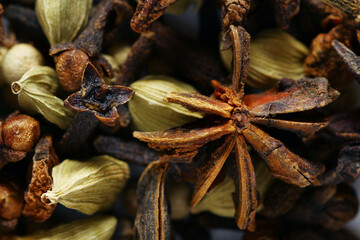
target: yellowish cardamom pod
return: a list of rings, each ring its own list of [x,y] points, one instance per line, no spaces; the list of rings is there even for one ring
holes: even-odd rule
[[[43,194],[41,198],[44,203],[51,204],[60,203],[68,208],[75,209],[85,214],[90,215],[100,210],[105,210],[111,208],[114,204],[118,195],[126,183],[128,178],[130,177],[130,170],[128,164],[107,155],[101,155],[83,161],[75,160],[65,160],[61,163],[53,168],[52,173],[53,183],[52,190]]]
[[[0,77],[4,80],[10,85],[12,82],[17,81],[23,76],[23,74],[33,67],[43,65],[44,60],[40,52],[36,48],[29,44],[20,43],[22,44],[16,44],[7,51],[2,58],[0,65]],[[1,50],[4,51],[6,50]]]
[[[110,240],[116,228],[117,220],[115,217],[109,216],[94,216],[94,217],[83,219],[60,225],[47,231],[42,231],[28,236],[22,237],[16,237],[12,239],[19,240],[61,240],[59,239],[68,240],[87,240],[91,239],[102,240]]]
[[[135,130],[144,131],[159,131],[174,127],[180,126],[186,123],[202,118],[201,114],[192,112],[183,107],[178,104],[164,102],[163,100],[169,92],[188,92],[195,91],[195,88],[188,84],[166,76],[157,75],[150,75],[131,84],[130,87],[135,90],[135,94],[129,102],[129,108]]]
[[[40,24],[51,45],[52,46],[61,43],[71,41],[76,37],[79,32],[87,23],[89,16],[92,4],[92,0],[75,0],[77,1],[69,0],[36,0],[36,6],[35,8],[37,17]]]
[[[217,186],[211,191],[205,195],[205,196],[195,207],[191,209],[191,213],[196,214],[204,211],[208,211],[219,216],[226,217],[234,217],[235,213],[235,208],[234,201],[232,195],[235,191],[235,185],[232,179],[227,176],[222,183]]]
[[[37,66],[32,68],[23,75],[20,80],[12,83],[11,88],[13,93],[18,95],[18,101],[21,108],[29,114],[41,114],[45,119],[63,129],[66,129],[70,124],[74,117],[74,113],[65,107],[62,100],[56,97],[54,94],[59,87],[59,81],[55,70],[46,66]]]
[[[303,64],[304,60],[309,53],[309,49],[302,43],[284,31],[278,30],[266,30],[259,33],[250,43],[250,60],[247,83],[252,86],[263,89],[267,89],[273,87],[277,82],[279,80],[283,78],[289,78],[297,80],[304,76]],[[226,51],[221,51],[221,56],[225,66],[230,72],[232,59],[232,53],[231,49]]]

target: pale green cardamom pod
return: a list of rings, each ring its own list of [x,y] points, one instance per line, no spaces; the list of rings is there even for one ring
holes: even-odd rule
[[[164,102],[163,99],[171,92],[190,92],[197,91],[191,85],[166,76],[157,75],[150,75],[131,84],[130,87],[135,90],[135,94],[129,102],[129,109],[132,119],[134,129],[140,131],[159,131],[174,127],[176,127],[203,117],[200,113],[192,112],[178,104]]]
[[[101,155],[83,161],[77,160],[65,160],[61,163],[53,168],[52,173],[53,183],[52,190],[45,193],[41,196],[42,201],[47,204],[51,204],[60,203],[68,208],[75,209],[85,214],[90,215],[100,210],[105,210],[111,208],[114,204],[119,194],[130,176],[130,170],[128,164],[124,162],[107,155]]]
[[[61,43],[71,41],[75,38],[81,29],[86,26],[89,16],[92,4],[92,0],[36,0],[36,4],[35,8],[37,17],[40,24],[51,45],[52,46]]]
[[[290,78],[296,80],[301,79],[304,75],[303,65],[304,59],[309,55],[309,49],[302,43],[284,31],[278,30],[266,30],[261,32],[251,40],[250,47],[250,60],[247,83],[252,86],[263,89],[267,89],[273,87],[281,78]],[[231,68],[232,58],[232,50],[228,50],[224,51],[221,51],[221,56],[224,64],[230,72]]]
[[[42,231],[28,236],[22,237],[15,237],[11,239],[18,240],[81,240],[110,240],[116,228],[117,220],[114,216],[95,216],[94,217],[83,219],[60,225],[56,227],[46,231]]]
[[[40,52],[33,46],[29,44],[23,43],[16,44],[6,51],[2,49],[3,54],[0,64],[0,75],[1,79],[8,83],[10,86],[14,81],[18,81],[23,75],[23,74],[29,70],[33,67],[43,65],[44,61],[42,56]]]
[[[191,213],[196,214],[204,211],[208,211],[216,215],[224,217],[234,217],[235,213],[235,208],[234,201],[232,195],[235,191],[235,186],[234,181],[229,177],[227,175],[223,182],[217,186],[211,191],[205,195],[205,196],[196,206],[191,209]]]
[[[46,66],[36,66],[27,71],[21,78],[20,80],[12,83],[11,88],[13,93],[17,94],[20,107],[26,112],[30,114],[40,114],[47,120],[62,129],[66,129],[70,124],[74,117],[74,113],[65,107],[62,100],[54,95],[59,87],[59,81],[55,70]]]

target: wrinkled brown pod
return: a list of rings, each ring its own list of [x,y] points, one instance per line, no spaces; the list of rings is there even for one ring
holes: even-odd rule
[[[31,176],[31,180],[28,188],[25,193],[25,204],[23,214],[35,222],[43,222],[47,220],[52,214],[57,204],[51,205],[44,204],[41,200],[41,195],[52,189],[52,183],[53,183],[51,175],[52,168],[60,162],[56,154],[52,145],[52,140],[51,136],[47,136],[40,139],[40,140],[35,148],[35,153],[33,157],[32,171]]]

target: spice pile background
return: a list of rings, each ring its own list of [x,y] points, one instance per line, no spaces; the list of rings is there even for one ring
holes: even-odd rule
[[[290,239],[305,239],[296,232],[313,235],[315,226],[325,240],[329,230],[338,230],[345,225],[358,236],[359,215],[352,221],[358,209],[359,197],[344,183],[353,183],[360,175],[360,129],[358,108],[360,96],[358,61],[360,33],[358,22],[360,4],[355,1],[319,0],[218,1],[180,0],[165,11],[166,6],[176,2],[168,0],[135,2],[118,0],[82,1],[55,1],[37,0],[36,12],[33,1],[2,1],[0,26],[1,56],[0,70],[2,85],[0,113],[2,117],[0,147],[2,172],[3,192],[14,191],[13,199],[8,199],[0,212],[0,224],[6,239],[23,239],[15,236],[31,235],[38,229],[60,238],[67,238],[81,232],[106,239],[115,231],[114,239],[167,239],[173,237],[187,239],[220,235],[219,239],[224,239],[225,234],[213,229],[230,229],[229,240],[245,233],[244,240],[263,235],[276,239],[286,236]],[[58,224],[84,218],[73,229]],[[108,217],[87,217],[97,212]],[[347,233],[341,229],[334,239]],[[40,238],[41,234],[29,238]]]

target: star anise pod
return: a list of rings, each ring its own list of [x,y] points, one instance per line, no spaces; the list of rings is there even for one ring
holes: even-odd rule
[[[343,61],[350,72],[351,71],[355,76],[355,77],[360,84],[360,59],[353,51],[348,48],[342,43],[336,40],[334,40],[333,42],[332,40],[332,45]]]
[[[72,94],[64,101],[64,105],[69,108],[78,112],[85,112],[89,111],[93,113],[98,120],[103,123],[110,126],[114,126],[120,117],[118,113],[117,107],[127,102],[131,98],[134,93],[134,90],[123,86],[115,85],[106,85],[104,81],[94,66],[90,63],[86,66],[83,77],[81,88],[78,92]]]
[[[225,37],[225,48],[233,47],[233,62],[232,85],[227,87],[214,80],[212,84],[215,90],[213,99],[196,93],[170,93],[164,100],[168,102],[178,103],[192,111],[215,115],[215,120],[211,123],[206,118],[200,128],[181,127],[158,132],[133,132],[134,137],[146,142],[152,148],[161,151],[160,160],[167,162],[191,162],[197,153],[199,148],[222,137],[223,141],[219,148],[215,149],[211,156],[202,168],[198,169],[199,173],[192,200],[190,205],[195,206],[207,192],[222,168],[231,151],[235,149],[238,177],[237,181],[236,216],[238,227],[242,229],[254,230],[257,205],[257,195],[254,170],[247,148],[246,141],[250,144],[264,160],[273,176],[289,183],[303,187],[313,184],[318,184],[317,176],[324,172],[324,167],[319,163],[312,163],[290,151],[282,142],[272,137],[255,125],[258,124],[290,131],[304,135],[311,134],[326,126],[328,122],[319,122],[315,123],[284,120],[274,117],[275,115],[299,112],[322,107],[333,101],[339,96],[338,92],[330,87],[326,79],[322,78],[311,79],[307,78],[302,79],[295,83],[291,80],[282,80],[278,87],[259,94],[244,95],[244,82],[246,78],[249,60],[249,47],[250,37],[244,28],[231,25],[229,33]],[[205,121],[210,126],[203,126]]]

